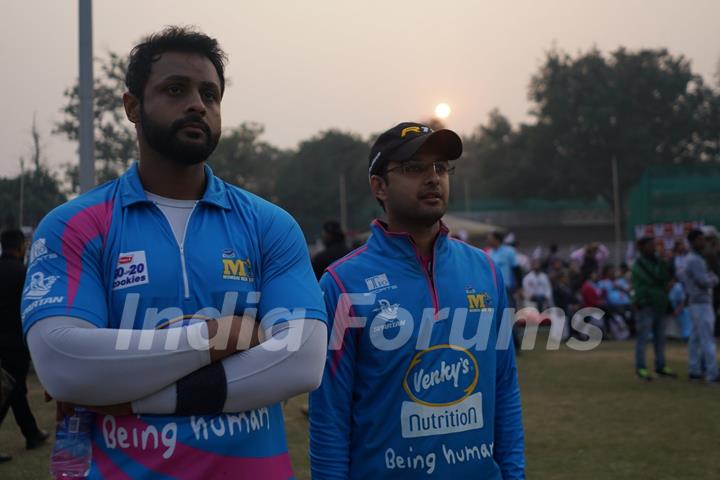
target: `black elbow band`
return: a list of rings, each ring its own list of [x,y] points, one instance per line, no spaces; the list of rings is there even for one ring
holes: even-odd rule
[[[181,379],[177,383],[177,398],[176,415],[209,415],[221,412],[225,404],[227,393],[227,382],[224,368],[221,362],[217,362],[200,369]]]

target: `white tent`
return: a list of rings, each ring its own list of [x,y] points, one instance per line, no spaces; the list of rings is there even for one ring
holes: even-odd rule
[[[451,234],[462,238],[465,234],[467,239],[468,238],[483,236],[495,231],[503,231],[503,228],[493,225],[465,218],[450,214],[446,214],[442,220],[450,230]]]

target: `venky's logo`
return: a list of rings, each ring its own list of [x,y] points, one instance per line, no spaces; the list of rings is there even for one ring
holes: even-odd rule
[[[406,372],[403,382],[403,388],[413,402],[430,407],[444,407],[458,404],[473,394],[479,380],[479,370],[477,360],[467,349],[455,345],[444,344],[433,346],[416,354],[412,360]]]
[[[223,270],[223,279],[237,280],[249,282],[254,280],[252,273],[252,265],[249,258],[244,259],[232,258],[222,258]]]

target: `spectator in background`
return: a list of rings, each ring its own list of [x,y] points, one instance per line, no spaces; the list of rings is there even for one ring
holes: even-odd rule
[[[549,272],[558,261],[562,264],[562,260],[558,253],[558,244],[551,244],[549,247],[549,252],[543,263],[542,267],[544,271]]]
[[[26,440],[26,449],[33,449],[45,442],[49,433],[39,429],[28,404],[26,381],[30,364],[30,355],[23,339],[20,308],[26,268],[24,262],[26,247],[26,239],[21,230],[6,230],[0,237],[2,252],[0,259],[0,364],[15,380],[15,388],[10,397],[10,403],[16,422]],[[0,454],[0,462],[10,460],[10,455]],[[7,411],[6,409],[0,417],[0,425]]]
[[[582,300],[582,307],[603,308],[605,305],[605,299],[603,290],[599,287],[599,275],[597,271],[591,271],[583,283],[580,292]]]
[[[508,299],[509,307],[512,308],[516,307],[515,295],[521,286],[521,271],[519,266],[515,249],[510,245],[503,243],[504,237],[502,233],[496,231],[491,233],[488,238],[489,254],[502,276],[508,293]]]
[[[565,271],[558,275],[557,281],[553,282],[553,298],[554,304],[565,312],[567,317],[571,318],[574,313],[579,307],[578,297],[577,296],[571,287],[569,272]]]
[[[495,231],[490,234],[488,238],[488,244],[489,254],[503,278],[507,293],[507,298],[508,308],[517,308],[517,301],[516,297],[522,297],[521,287],[522,279],[522,275],[515,249],[511,246],[503,242],[504,238],[502,233]],[[512,326],[513,342],[517,354],[520,354],[520,335],[516,326]]]
[[[568,266],[568,271],[570,282],[571,289],[576,292],[579,292],[583,284],[587,277],[583,277],[581,271],[581,265],[579,261],[571,259]]]
[[[707,262],[709,270],[713,272],[716,276],[720,277],[720,242],[717,230],[714,226],[706,226],[702,229],[706,242],[706,246],[704,256]],[[715,286],[713,293],[713,309],[716,313],[715,336],[719,336],[717,316],[720,311],[720,284]]]
[[[610,314],[617,314],[621,316],[625,323],[629,323],[631,316],[631,311],[630,286],[622,276],[617,276],[614,268],[610,265],[606,265],[602,270],[601,280],[599,282],[599,287],[603,290],[606,301],[606,306]]]
[[[596,271],[591,271],[585,279],[580,289],[580,295],[583,308],[593,308],[602,309],[604,313],[602,317],[602,322],[598,322],[598,327],[602,329],[604,339],[610,331],[609,316],[607,312],[607,308],[605,294],[599,284],[600,274]]]
[[[688,250],[683,239],[679,239],[675,241],[673,249],[673,269],[675,277],[682,282],[682,280],[688,256]]]
[[[345,235],[339,223],[335,221],[328,221],[323,225],[322,232],[322,239],[325,249],[316,254],[312,259],[312,266],[317,279],[319,280],[326,268],[336,260],[343,257],[349,252],[345,240]]]
[[[655,243],[653,237],[643,237],[637,241],[638,256],[632,266],[632,282],[634,293],[634,301],[637,311],[635,320],[637,335],[636,341],[635,364],[636,373],[639,378],[648,381],[653,380],[652,376],[646,367],[645,358],[645,348],[652,332],[655,357],[655,371],[660,377],[676,378],[677,376],[665,363],[665,337],[664,318],[669,306],[668,293],[672,285],[672,278],[669,264],[656,256]]]
[[[683,340],[688,340],[691,333],[691,322],[688,311],[686,307],[687,297],[683,283],[677,280],[670,291],[669,294],[669,299],[673,312],[673,316],[677,323]]]
[[[688,235],[688,242],[692,249],[687,261],[684,278],[688,296],[688,307],[692,323],[691,334],[688,347],[689,363],[689,380],[699,380],[703,378],[702,363],[705,367],[704,378],[707,383],[715,383],[719,381],[715,341],[713,337],[713,329],[715,321],[715,313],[712,306],[712,290],[718,283],[718,277],[708,269],[707,261],[702,256],[706,245],[705,238],[701,230],[693,230]]]
[[[562,274],[566,273],[566,269],[563,262],[560,258],[556,258],[550,263],[546,271],[550,280],[551,284],[554,285],[557,280]]]
[[[618,277],[624,280],[624,284],[628,286],[627,287],[628,293],[630,290],[630,286],[632,277],[630,269],[627,263],[623,262],[620,264]]]
[[[590,243],[585,249],[585,250],[580,269],[580,271],[582,278],[587,279],[590,277],[593,272],[599,272],[599,262],[597,258],[598,249],[598,245],[594,243]]]
[[[505,239],[505,244],[509,245],[515,252],[518,264],[520,268],[520,277],[522,278],[523,275],[531,270],[530,256],[526,255],[519,250],[519,242],[515,234],[511,232]]]
[[[523,279],[522,284],[522,288],[526,301],[534,302],[538,311],[542,312],[547,308],[553,305],[553,296],[552,287],[548,275],[541,270],[541,259],[534,259],[531,264],[531,270]]]

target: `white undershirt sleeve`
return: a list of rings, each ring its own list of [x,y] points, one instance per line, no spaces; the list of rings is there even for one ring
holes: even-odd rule
[[[222,361],[227,381],[227,396],[222,412],[234,413],[271,405],[301,393],[311,391],[318,387],[321,381],[326,357],[327,341],[327,327],[323,321],[312,319],[301,319],[289,321],[266,332],[266,342],[246,351],[234,354]],[[132,402],[133,412],[139,414],[173,414],[176,407],[176,386],[173,384],[148,397]]]
[[[52,317],[41,320],[32,326],[26,337],[35,368],[43,387],[56,400],[91,406],[113,405],[133,401],[158,391],[187,375],[211,363],[210,357],[207,324],[203,322],[185,327],[159,330],[135,330],[98,328],[83,319],[69,317]]]

